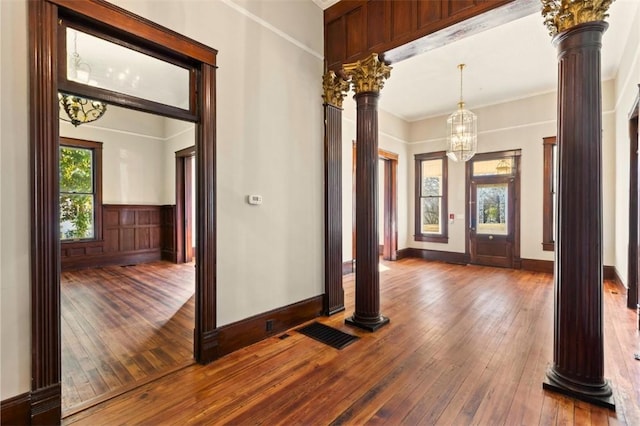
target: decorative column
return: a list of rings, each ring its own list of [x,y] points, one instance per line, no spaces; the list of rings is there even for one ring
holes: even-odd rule
[[[603,21],[611,0],[543,0],[543,14],[558,51],[559,72],[558,91],[558,169],[556,245],[555,254],[554,357],[543,384],[544,388],[615,410],[611,387],[604,377],[603,334],[603,290],[601,156],[602,130],[600,54],[602,35],[609,25]]]
[[[378,211],[378,119],[377,108],[379,93],[383,86],[385,79],[389,78],[391,67],[379,61],[377,54],[373,54],[364,60],[344,65],[343,70],[346,76],[350,77],[355,93],[354,98],[357,104],[356,133],[357,152],[356,173],[356,252],[355,293],[355,311],[352,317],[345,320],[347,324],[373,331],[388,323],[389,319],[380,314],[379,264]]]
[[[324,145],[325,171],[324,175],[325,215],[325,291],[323,307],[324,314],[328,316],[344,310],[344,293],[342,283],[342,145],[342,107],[343,99],[349,89],[349,83],[330,70],[323,77],[324,123],[325,127],[324,138]]]

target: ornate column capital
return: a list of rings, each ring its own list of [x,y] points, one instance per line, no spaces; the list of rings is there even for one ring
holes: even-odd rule
[[[379,60],[377,53],[372,53],[370,56],[363,60],[343,65],[343,70],[346,76],[350,78],[353,88],[356,93],[371,92],[379,93],[384,84],[384,80],[390,78],[390,72],[392,68]]]
[[[330,104],[342,109],[343,99],[346,95],[349,89],[349,82],[336,75],[334,71],[329,71],[323,75],[323,99],[326,104]]]
[[[549,31],[550,35],[554,36],[573,27],[587,22],[602,21],[608,16],[606,12],[611,4],[615,0],[541,0],[543,5],[542,14],[545,17],[544,22]]]

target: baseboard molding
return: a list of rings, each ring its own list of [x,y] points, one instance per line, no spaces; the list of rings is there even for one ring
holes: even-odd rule
[[[342,267],[342,275],[346,275],[355,272],[355,262],[351,260],[343,262]]]
[[[613,281],[614,280],[616,284],[622,288],[626,288],[616,268],[612,266],[614,275]]]
[[[146,251],[137,251],[129,253],[125,252],[116,253],[112,255],[84,256],[77,259],[69,258],[62,260],[62,270],[65,271],[89,268],[109,266],[120,265],[130,265],[157,261],[162,259],[162,255],[160,249],[154,249]]]
[[[38,389],[31,392],[30,403],[30,424],[37,425],[60,424],[61,414],[61,384],[58,383],[47,387]]]
[[[535,259],[527,259],[523,258],[521,261],[521,269],[528,271],[534,272],[538,272],[549,273],[553,274],[554,270],[554,261],[543,260]]]
[[[521,259],[521,269],[534,272],[554,273],[554,261],[534,259]],[[620,283],[618,274],[614,266],[609,266],[605,265],[603,268],[603,279],[610,280],[615,280]]]
[[[27,392],[8,399],[0,401],[0,425],[27,425],[31,423],[30,414],[31,396],[30,392]]]
[[[302,301],[267,312],[218,328],[217,349],[217,355],[220,357],[282,332],[304,322],[308,321],[321,315],[323,307],[323,294]],[[267,321],[270,321],[270,330],[267,330]]]
[[[405,248],[397,250],[396,259],[399,260],[405,258],[410,257],[408,253],[409,253],[409,248]]]
[[[453,252],[433,250],[414,248],[403,249],[403,257],[411,257],[424,259],[441,261],[449,263],[465,265],[468,264],[468,256],[464,253]]]

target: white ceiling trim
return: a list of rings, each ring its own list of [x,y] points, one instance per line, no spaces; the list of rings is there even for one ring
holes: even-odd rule
[[[93,125],[94,124],[82,124],[82,128],[92,129],[121,134],[139,137],[149,139],[160,141],[166,141],[166,138],[144,134],[135,132],[127,131],[105,127]],[[59,120],[60,124],[67,126],[73,126],[72,124],[63,120]]]
[[[323,54],[319,53],[310,47],[291,36],[254,14],[245,9],[231,0],[219,0],[223,3],[267,29],[296,46],[320,60],[324,60]]]

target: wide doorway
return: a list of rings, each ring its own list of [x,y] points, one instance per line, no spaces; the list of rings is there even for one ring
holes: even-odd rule
[[[519,168],[520,150],[493,153],[477,154],[467,165],[467,195],[469,208],[467,221],[468,247],[470,263],[482,265],[512,268],[518,267],[520,262],[519,197]]]

